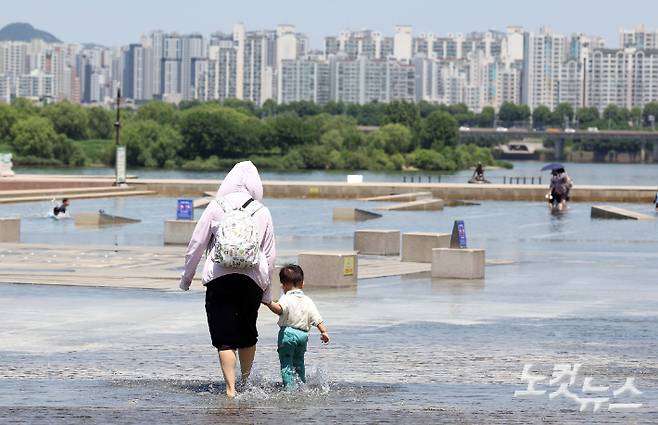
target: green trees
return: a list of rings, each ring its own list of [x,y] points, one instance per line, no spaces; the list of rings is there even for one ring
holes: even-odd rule
[[[323,110],[326,113],[333,115],[340,115],[345,113],[345,104],[341,102],[329,101],[324,105]]]
[[[461,104],[450,105],[448,108],[448,112],[452,115],[459,125],[469,124],[475,120],[475,114],[468,109],[467,105],[460,103]]]
[[[398,153],[407,153],[414,149],[413,136],[410,130],[406,127],[400,124],[387,124],[368,136],[368,142],[370,146],[383,151],[390,155]]]
[[[185,158],[192,159],[197,156],[208,157],[215,155],[222,157],[236,157],[247,152],[253,152],[258,146],[258,142],[261,129],[261,124],[259,120],[240,111],[210,104],[189,109],[182,114],[180,132],[185,148],[180,155]]]
[[[447,112],[439,111],[433,111],[422,123],[419,139],[420,139],[420,144],[423,148],[427,149],[431,148],[436,149],[440,149],[445,146],[455,146],[459,139],[458,123],[452,115]]]
[[[553,112],[553,116],[552,125],[560,127],[570,127],[573,119],[574,113],[574,109],[570,104],[566,103],[559,103],[555,108]]]
[[[53,147],[53,155],[56,160],[63,164],[70,166],[84,166],[87,162],[87,158],[84,152],[80,146],[74,144],[71,140],[67,139],[63,135],[59,134]]]
[[[30,100],[26,98],[16,97],[18,98],[13,99],[11,104],[12,108],[16,111],[20,118],[24,118],[30,116],[39,114],[39,108]]]
[[[408,156],[410,165],[416,168],[424,170],[449,170],[453,168],[451,163],[450,165],[444,156],[440,153],[434,150],[426,149],[418,149]]]
[[[600,116],[598,109],[595,107],[586,107],[578,109],[576,116],[581,128],[597,127],[599,126]]]
[[[533,126],[536,128],[542,128],[548,126],[552,121],[552,113],[550,109],[544,105],[540,105],[535,108],[532,112],[533,122]]]
[[[309,101],[299,101],[281,105],[277,109],[279,113],[291,112],[295,114],[300,117],[316,115],[322,112],[321,106],[313,102]]]
[[[401,124],[407,127],[413,131],[417,131],[420,123],[420,113],[418,107],[415,103],[403,101],[393,101],[385,105],[385,115],[383,120],[383,124],[394,123]]]
[[[12,136],[11,145],[15,153],[23,157],[29,158],[27,162],[38,162],[38,160],[53,160],[57,163],[61,163],[73,166],[84,165],[86,159],[82,151],[62,134],[57,134],[49,120],[38,116],[32,116],[19,120],[15,123],[11,130]]]
[[[248,115],[256,115],[258,111],[256,105],[252,102],[248,100],[243,100],[235,98],[227,98],[222,102],[222,106],[232,109],[238,110]],[[272,101],[275,106],[276,102]]]
[[[159,124],[175,127],[178,123],[178,112],[174,104],[158,101],[152,101],[143,105],[137,110],[135,118],[139,120],[152,120]]]
[[[44,118],[33,116],[17,121],[12,128],[13,137],[11,144],[17,154],[25,156],[32,156],[50,159],[54,158],[54,146],[57,142],[57,135],[50,121]]]
[[[423,170],[437,170],[454,171],[476,165],[478,162],[487,165],[494,164],[495,162],[489,149],[484,148],[473,145],[461,145],[455,148],[448,147],[440,151],[425,149],[419,149],[409,154],[407,159],[410,165]]]
[[[529,119],[530,115],[530,111],[528,105],[518,105],[510,102],[506,102],[501,105],[499,110],[498,117],[501,124],[507,127],[511,127],[515,125],[522,125]]]
[[[424,100],[419,101],[417,104],[421,118],[426,118],[431,113],[437,110],[438,106],[443,106],[441,105],[437,105]]]
[[[134,111],[127,109],[122,112],[122,142],[127,146],[128,162],[131,166],[160,167],[182,167],[186,169],[217,169],[235,161],[248,158],[265,167],[288,169],[294,168],[396,170],[409,166],[453,170],[465,164],[470,165],[473,159],[482,153],[459,146],[459,123],[490,126],[495,116],[494,108],[484,108],[480,114],[473,114],[463,105],[444,106],[422,102],[418,104],[400,101],[388,103],[372,102],[360,105],[331,102],[322,106],[303,101],[282,105],[267,100],[261,107],[247,101],[230,99],[222,103],[191,101],[175,105],[158,101],[148,102]],[[20,98],[11,106],[0,106],[0,143],[8,145],[22,164],[47,165],[79,165],[89,161],[95,164],[111,164],[113,159],[114,112],[100,107],[84,107],[66,102],[41,107]],[[367,130],[357,127],[364,125],[380,127]]]
[[[386,115],[385,104],[378,102],[370,102],[370,103],[363,105],[358,109],[358,113],[356,115],[357,122],[362,125],[371,126],[379,126],[386,122],[395,122],[393,121],[386,121]]]
[[[123,139],[126,146],[126,153],[128,164],[149,167],[160,167],[169,166],[178,156],[183,147],[181,135],[170,126],[166,125],[161,125],[153,120],[136,120],[127,124],[123,131]]]
[[[276,115],[278,112],[278,106],[277,102],[272,99],[267,99],[263,104],[260,109],[260,114],[258,114],[262,117],[267,117]]]
[[[494,107],[484,107],[480,113],[477,117],[477,125],[484,128],[489,127],[493,127],[494,122],[496,113]]]
[[[12,135],[12,128],[18,119],[18,113],[13,107],[6,105],[0,105],[0,143],[11,143]]]
[[[646,125],[651,127],[652,123],[650,120],[650,117],[653,117],[654,121],[653,125],[655,128],[655,124],[658,119],[658,102],[651,102],[646,104],[643,110],[643,117]]]
[[[113,120],[110,112],[100,107],[92,107],[87,110],[88,118],[88,129],[87,133],[89,138],[96,139],[109,139],[112,137],[113,127]]]
[[[642,127],[643,125],[643,109],[637,106],[631,108],[628,114],[628,120],[630,124],[634,127]]]
[[[615,128],[624,129],[628,128],[628,111],[613,104],[609,104],[604,110],[602,114],[602,118],[604,121],[604,126],[608,128]]]
[[[87,135],[88,125],[89,124],[86,110],[82,106],[66,101],[50,104],[43,108],[42,114],[50,120],[56,132],[62,134],[71,139],[76,140],[82,140],[88,137]]]
[[[278,147],[283,152],[287,152],[293,147],[313,142],[317,133],[308,124],[308,123],[296,115],[291,113],[282,114],[266,118],[265,123],[263,137],[263,147],[268,148]]]

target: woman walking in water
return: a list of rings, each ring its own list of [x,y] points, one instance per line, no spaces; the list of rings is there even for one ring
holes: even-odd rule
[[[243,384],[247,381],[253,364],[258,336],[256,322],[261,302],[269,304],[271,300],[271,280],[275,259],[275,244],[272,220],[269,210],[261,204],[263,193],[262,183],[256,167],[250,161],[237,163],[223,181],[217,193],[217,199],[209,204],[196,226],[188,246],[185,258],[185,269],[180,280],[180,289],[188,291],[202,255],[207,253],[203,271],[202,283],[206,286],[206,310],[209,329],[213,346],[218,350],[220,364],[226,384],[226,396],[232,398],[236,395],[235,382],[235,369],[239,357]]]

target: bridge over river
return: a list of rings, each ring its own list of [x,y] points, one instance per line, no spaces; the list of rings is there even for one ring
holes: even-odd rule
[[[648,146],[652,146],[654,161],[658,162],[658,131],[607,130],[561,130],[554,129],[542,130],[535,130],[523,128],[510,128],[505,130],[492,128],[460,128],[459,133],[461,142],[470,138],[488,139],[502,143],[529,138],[547,139],[554,143],[556,159],[564,160],[564,149],[566,141],[579,139],[598,140],[616,140],[624,142],[641,142],[641,150],[643,159]],[[359,126],[360,130],[367,133],[377,130],[378,126]]]
[[[564,148],[566,141],[579,139],[598,140],[616,140],[624,142],[637,142],[641,143],[642,158],[649,145],[652,145],[654,161],[658,162],[658,132],[650,131],[612,130],[599,130],[595,131],[583,130],[560,131],[550,130],[535,130],[511,128],[503,131],[491,128],[471,128],[469,129],[460,129],[460,139],[463,140],[470,137],[485,138],[496,140],[503,142],[528,138],[538,138],[550,140],[554,143],[556,159],[560,160],[564,160]]]

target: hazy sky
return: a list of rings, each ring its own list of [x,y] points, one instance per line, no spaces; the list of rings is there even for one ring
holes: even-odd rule
[[[617,46],[617,29],[644,24],[649,28],[658,27],[658,0],[526,0],[239,0],[19,0],[3,0],[2,25],[15,21],[28,22],[39,28],[50,32],[64,41],[77,42],[95,42],[107,45],[118,45],[136,41],[140,34],[156,28],[168,31],[209,33],[217,30],[230,31],[234,23],[243,21],[248,29],[274,28],[278,23],[291,23],[310,36],[312,48],[323,48],[323,36],[336,33],[342,29],[371,28],[390,35],[395,24],[412,24],[415,32],[430,31],[440,35],[450,32],[463,32],[492,29],[504,30],[507,25],[520,25],[528,29],[538,29],[542,24],[564,33],[579,32],[604,36],[610,46]]]

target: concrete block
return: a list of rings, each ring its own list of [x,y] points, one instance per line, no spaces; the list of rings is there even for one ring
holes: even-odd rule
[[[360,199],[361,201],[376,202],[410,202],[425,199],[431,199],[432,197],[431,192],[413,192],[409,193],[394,194],[379,196],[369,197]]]
[[[382,217],[382,215],[377,213],[372,212],[365,210],[354,208],[333,208],[333,220],[338,221],[363,221]]]
[[[359,252],[360,254],[375,255],[400,255],[400,230],[358,230],[354,232],[354,250]]]
[[[137,223],[141,222],[141,220],[107,214],[102,212],[88,213],[77,213],[74,218],[75,225],[85,227],[100,227],[118,225]]]
[[[427,211],[442,210],[444,207],[444,201],[441,199],[422,199],[414,201],[408,202],[395,204],[389,206],[376,208],[377,210],[392,211]]]
[[[193,208],[196,209],[206,208],[215,198],[211,197],[202,197],[204,198],[200,198],[193,200]]]
[[[13,243],[20,241],[20,227],[21,223],[20,218],[0,218],[0,242]]]
[[[431,277],[466,279],[480,279],[484,278],[485,272],[485,251],[481,249],[464,249],[436,248],[432,250],[432,262]]]
[[[591,211],[591,218],[608,219],[619,219],[642,220],[655,220],[656,218],[652,216],[631,211],[616,207],[608,206],[592,206]]]
[[[459,200],[447,200],[445,201],[444,202],[444,207],[452,207],[473,206],[478,206],[481,204],[476,202],[471,201]]]
[[[298,258],[298,262],[304,271],[305,279],[305,285],[310,288],[321,287],[339,288],[344,287],[353,287],[357,285],[358,273],[358,260],[357,253],[352,251],[347,251],[343,252],[304,252],[299,254]]]
[[[449,248],[451,236],[449,233],[434,233],[412,232],[402,234],[401,260],[404,262],[409,262],[432,263],[432,259],[433,255],[432,250],[435,248]]]
[[[197,222],[196,220],[166,220],[164,223],[164,245],[188,245]]]

